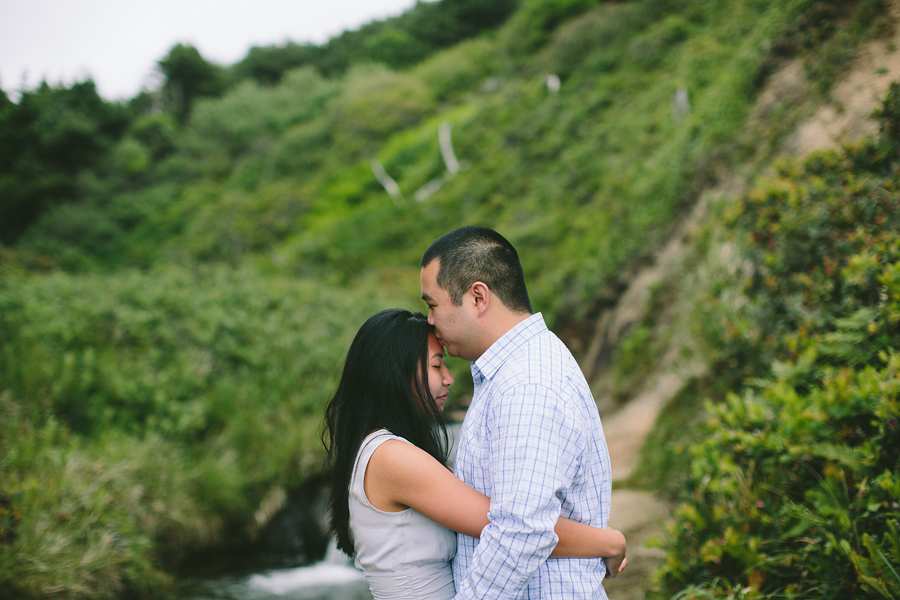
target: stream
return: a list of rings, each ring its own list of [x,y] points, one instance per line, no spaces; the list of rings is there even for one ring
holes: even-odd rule
[[[324,559],[311,565],[293,568],[267,570],[252,574],[192,580],[193,592],[182,599],[187,600],[373,600],[363,573],[355,568],[351,560],[336,548],[332,541]]]

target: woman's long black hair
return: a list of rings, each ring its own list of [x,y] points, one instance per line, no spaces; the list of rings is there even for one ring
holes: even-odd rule
[[[357,454],[364,438],[373,430],[383,427],[412,443],[445,464],[448,456],[448,438],[441,414],[427,384],[428,350],[428,335],[434,330],[424,315],[401,309],[387,309],[369,318],[359,330],[349,349],[338,388],[325,410],[325,428],[322,437],[333,472],[332,490],[330,499],[331,523],[339,548],[350,556],[355,554],[354,543],[349,527],[349,485]]]

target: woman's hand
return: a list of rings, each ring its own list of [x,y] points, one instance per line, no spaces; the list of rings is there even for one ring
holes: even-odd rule
[[[605,578],[614,578],[623,571],[627,567],[626,549],[624,544],[619,555],[608,557],[604,557],[607,569]]]

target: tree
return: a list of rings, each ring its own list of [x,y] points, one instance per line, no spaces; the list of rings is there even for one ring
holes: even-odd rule
[[[233,66],[237,80],[251,78],[264,85],[273,85],[278,83],[287,71],[308,65],[315,65],[323,52],[321,47],[310,44],[298,44],[294,42],[288,42],[283,45],[253,46],[242,60]]]
[[[98,95],[94,82],[88,80],[69,87],[53,87],[44,82],[35,91],[24,91],[18,104],[11,102],[4,92],[0,98],[0,243],[12,244],[47,208],[77,199],[78,176],[83,170],[99,166],[114,143],[122,136],[131,119],[129,109],[119,104],[106,102]]]
[[[485,30],[492,29],[502,24],[518,6],[518,0],[443,0],[439,2],[419,2],[411,9],[397,18],[398,25],[422,42],[437,48],[448,47],[475,36]]]
[[[158,62],[159,67],[165,77],[164,89],[180,122],[184,123],[188,119],[194,102],[198,97],[219,95],[223,92],[222,72],[221,68],[205,60],[195,47],[178,43],[172,47],[167,56]]]
[[[428,45],[424,44],[404,30],[393,27],[386,27],[377,34],[365,40],[364,47],[366,58],[372,61],[382,63],[394,69],[401,69],[406,68],[418,62],[432,50]]]

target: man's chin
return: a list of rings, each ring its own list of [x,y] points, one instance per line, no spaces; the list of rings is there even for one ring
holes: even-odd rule
[[[460,354],[457,348],[449,347],[451,346],[446,346],[446,353],[451,357],[456,358],[460,358]]]
[[[452,357],[456,358],[460,357],[459,350],[457,347],[453,347],[448,344],[445,340],[440,337],[436,336],[437,340],[441,347],[445,349],[446,354]]]

